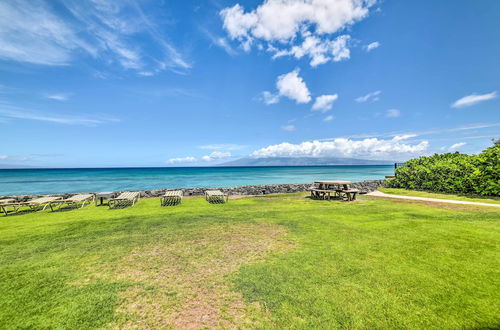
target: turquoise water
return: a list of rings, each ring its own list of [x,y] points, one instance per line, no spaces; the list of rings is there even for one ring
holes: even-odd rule
[[[308,183],[321,179],[359,181],[365,180],[382,179],[387,175],[393,175],[393,167],[389,165],[382,165],[378,166],[322,166],[300,167],[216,167],[176,168],[116,168],[94,169],[24,169],[0,170],[0,195],[42,194],[59,193],[90,192],[131,190],[146,190],[195,187],[225,187],[243,185],[290,183]]]

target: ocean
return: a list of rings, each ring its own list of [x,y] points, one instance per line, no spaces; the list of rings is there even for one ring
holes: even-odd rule
[[[307,183],[322,179],[356,181],[382,179],[387,175],[393,175],[393,165],[368,166],[311,166],[289,167],[210,167],[144,168],[96,168],[62,169],[0,169],[0,195],[48,194],[59,193],[94,192],[130,190],[145,190],[200,187],[225,187],[247,185],[297,183]]]

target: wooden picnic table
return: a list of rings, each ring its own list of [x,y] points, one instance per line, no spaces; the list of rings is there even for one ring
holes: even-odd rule
[[[317,180],[319,181],[315,181],[314,183],[319,185],[319,189],[329,189],[327,188],[331,185],[342,185],[344,189],[348,189],[349,188],[349,184],[351,184],[351,181],[339,180]]]
[[[342,191],[348,191],[349,187],[350,181],[340,180],[318,180],[313,183],[319,187],[311,190],[311,196],[316,198],[325,199],[328,195],[328,199],[331,199],[331,193],[334,192],[334,198],[337,194],[339,198]],[[331,186],[339,186],[336,188],[332,189]]]

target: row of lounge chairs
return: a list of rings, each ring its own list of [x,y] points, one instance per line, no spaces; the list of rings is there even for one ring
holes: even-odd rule
[[[48,207],[54,212],[54,207],[59,206],[60,209],[64,205],[71,207],[84,207],[88,203],[90,204],[94,199],[94,194],[78,194],[64,199],[59,196],[46,196],[34,199],[27,201],[18,202],[12,199],[8,199],[0,200],[0,208],[3,213],[7,215],[10,208],[13,212],[17,212],[21,207],[26,207],[33,211],[44,210]]]
[[[78,194],[64,199],[60,196],[48,196],[32,199],[33,200],[19,202],[13,199],[0,199],[0,209],[6,216],[11,212],[17,213],[21,208],[25,207],[32,211],[44,210],[50,208],[52,212],[56,207],[61,208],[65,206],[69,208],[82,208],[86,205],[95,201],[95,194]],[[110,198],[108,201],[109,208],[122,208],[135,205],[140,199],[141,192],[132,192],[129,191],[120,193],[117,197]],[[168,191],[160,198],[161,206],[168,206],[177,205],[182,202],[183,193],[180,189],[175,191]],[[228,196],[219,190],[205,191],[205,199],[210,203],[224,203],[228,201]]]
[[[97,195],[91,194],[78,194],[64,199],[60,196],[48,196],[32,199],[33,200],[19,202],[13,199],[0,199],[0,210],[6,215],[10,212],[18,212],[22,207],[26,207],[33,211],[44,210],[49,207],[53,212],[55,207],[61,208],[64,206],[71,208],[82,208],[86,205],[95,201]],[[331,193],[334,198],[343,199],[349,201],[355,200],[359,190],[355,189],[351,189],[346,185],[342,188],[335,188],[328,186],[310,187],[311,198],[320,199],[332,199]],[[122,208],[135,205],[140,199],[141,192],[132,192],[129,191],[120,193],[117,197],[108,198],[108,204],[109,208]],[[182,201],[183,193],[180,189],[173,191],[167,191],[160,199],[161,206],[179,205]],[[228,195],[219,190],[209,190],[205,192],[205,199],[210,203],[219,204],[228,202]]]

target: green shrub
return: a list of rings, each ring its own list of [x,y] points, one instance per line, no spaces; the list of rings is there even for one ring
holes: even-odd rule
[[[437,154],[430,156],[425,156],[410,160],[403,166],[396,169],[396,178],[389,181],[387,185],[390,187],[451,193],[475,194],[496,196],[500,196],[500,143],[497,141],[492,147],[488,148],[478,155],[472,155],[462,154],[458,152],[453,153]]]

